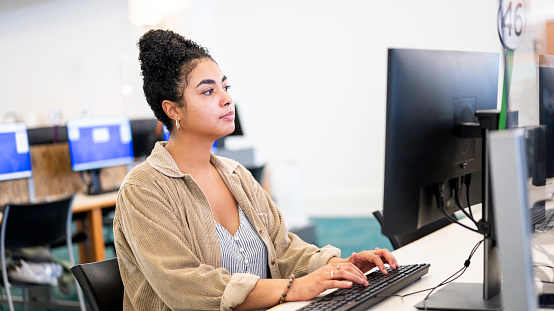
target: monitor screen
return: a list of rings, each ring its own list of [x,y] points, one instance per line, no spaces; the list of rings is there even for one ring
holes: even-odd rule
[[[539,89],[539,116],[540,124],[546,126],[546,174],[546,178],[550,178],[554,177],[554,55],[540,55],[539,58],[538,79]]]
[[[75,119],[69,120],[66,125],[67,129],[72,169],[76,171],[90,170],[113,166],[130,164],[134,162],[133,145],[129,118],[116,116],[112,117],[102,117]]]
[[[499,62],[499,56],[495,53],[405,49],[388,49],[388,59],[386,135],[383,221],[382,231],[387,235],[407,234],[445,217],[437,202],[437,195],[442,196],[444,212],[450,214],[458,210],[459,206],[467,207],[481,202],[481,138],[461,138],[457,131],[462,123],[477,123],[476,111],[497,109]]]
[[[163,139],[164,141],[168,141],[170,136],[170,132],[166,126],[164,124],[163,127],[163,131],[162,129],[163,135]]]
[[[158,122],[154,117],[149,119],[139,119],[131,120],[130,123],[132,133],[133,147],[133,153],[136,158],[141,157],[145,157],[149,155],[153,149],[156,142],[159,140],[156,133]]]
[[[45,145],[57,143],[67,142],[67,131],[65,126],[49,126],[51,127],[29,128],[28,127],[27,132],[30,146],[37,145]]]
[[[32,176],[30,151],[26,126],[24,123],[7,123],[5,124],[0,124],[0,181],[23,178],[28,178]]]

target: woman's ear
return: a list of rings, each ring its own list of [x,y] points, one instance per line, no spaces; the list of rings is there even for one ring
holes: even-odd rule
[[[180,120],[180,116],[178,114],[177,105],[175,102],[167,100],[164,100],[162,103],[162,107],[164,111],[168,117],[174,120]]]

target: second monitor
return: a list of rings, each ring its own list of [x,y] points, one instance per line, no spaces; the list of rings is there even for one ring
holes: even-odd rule
[[[104,192],[100,183],[99,173],[101,168],[113,166],[130,164],[134,162],[134,157],[131,130],[129,118],[121,116],[115,116],[113,117],[103,117],[72,119],[67,121],[67,128],[70,154],[71,158],[71,166],[73,171],[84,171],[88,172],[90,176],[90,180],[87,185],[87,193],[94,194]]]

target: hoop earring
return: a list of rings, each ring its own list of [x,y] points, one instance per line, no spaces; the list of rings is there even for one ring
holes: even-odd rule
[[[179,120],[176,120],[176,124],[174,125],[176,125],[176,129],[179,130],[181,126]]]

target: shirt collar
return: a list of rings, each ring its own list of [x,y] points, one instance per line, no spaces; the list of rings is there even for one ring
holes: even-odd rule
[[[181,172],[173,158],[165,147],[167,143],[166,141],[160,141],[156,143],[152,153],[148,156],[146,160],[148,164],[161,173],[169,177],[180,178],[190,174],[185,174]],[[211,153],[210,157],[210,161],[220,173],[232,174],[238,166],[240,164],[233,160],[216,156],[215,154]]]

